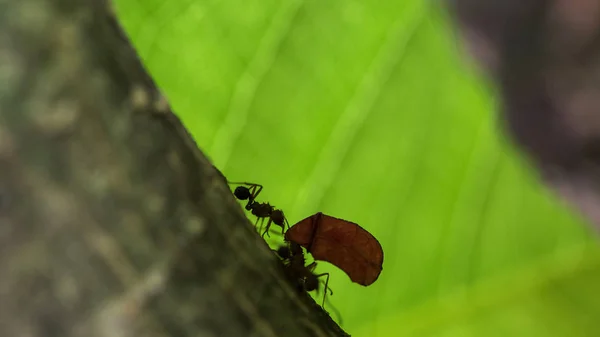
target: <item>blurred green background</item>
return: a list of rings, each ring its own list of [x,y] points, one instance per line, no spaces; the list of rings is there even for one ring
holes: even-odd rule
[[[344,328],[353,336],[600,336],[600,294],[600,255],[597,242],[583,220],[564,206],[540,184],[526,162],[503,139],[496,121],[493,93],[471,68],[461,51],[445,12],[428,1],[306,0],[116,0],[118,14],[142,59],[200,146],[230,180],[258,182],[265,186],[260,198],[282,208],[292,224],[318,211],[357,222],[378,237],[385,251],[384,269],[378,281],[366,288],[350,282],[347,275],[323,262],[318,270],[331,272],[332,303],[342,314]]]

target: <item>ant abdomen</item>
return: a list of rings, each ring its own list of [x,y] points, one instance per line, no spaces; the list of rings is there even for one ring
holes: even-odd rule
[[[271,215],[272,222],[279,226],[282,227],[284,226],[285,217],[282,210],[277,209],[273,211]]]

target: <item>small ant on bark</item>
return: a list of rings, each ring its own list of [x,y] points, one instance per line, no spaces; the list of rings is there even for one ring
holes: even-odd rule
[[[287,246],[281,246],[275,251],[279,257],[283,260],[286,274],[289,278],[296,286],[299,291],[304,290],[310,292],[319,289],[320,282],[319,278],[325,276],[325,289],[322,304],[323,308],[328,290],[332,296],[333,294],[332,290],[328,287],[329,273],[315,274],[316,262],[312,262],[310,265],[305,265],[306,262],[304,254],[301,246],[292,242]]]
[[[241,185],[236,187],[233,193],[236,198],[243,201],[248,200],[245,209],[249,211],[258,218],[254,226],[258,226],[258,221],[261,221],[259,232],[262,231],[265,218],[269,218],[269,220],[263,233],[262,232],[262,237],[266,235],[270,237],[268,233],[272,223],[282,228],[282,235],[284,235],[286,227],[289,228],[289,225],[282,210],[276,208],[268,203],[260,203],[255,200],[258,195],[262,190],[263,186],[258,184],[243,182],[227,182],[231,184]]]
[[[252,210],[252,205],[256,203],[255,200],[259,193],[262,191],[263,187],[262,185],[244,182],[228,182],[228,184],[239,185],[235,189],[233,193],[236,198],[243,201],[248,200],[248,201],[245,207],[246,210]]]

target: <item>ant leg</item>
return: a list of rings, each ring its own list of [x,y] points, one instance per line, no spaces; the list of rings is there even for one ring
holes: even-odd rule
[[[256,230],[257,226],[258,228],[258,223],[260,218],[257,217],[254,225]]]
[[[287,227],[288,231],[290,227],[288,221],[287,222],[287,218],[284,217],[284,226],[282,226],[282,235],[285,235],[285,230],[286,232],[285,228]]]
[[[338,323],[341,326],[343,326],[343,322],[342,317],[339,311],[336,307],[331,304],[331,302],[328,302],[328,304],[329,308],[333,311],[336,317],[337,317]],[[324,307],[323,309],[325,310]]]
[[[269,230],[271,226],[272,220],[273,219],[269,217],[269,220],[266,226],[265,230],[262,235],[263,239],[265,234],[269,237],[271,236],[268,233]],[[261,229],[262,231],[262,227],[261,225]]]
[[[257,216],[257,218],[254,226],[256,227],[254,228],[257,228],[259,232],[262,230],[262,220],[264,220],[264,218],[260,217]],[[261,221],[261,223],[260,228],[258,225],[259,221]]]
[[[271,229],[269,229],[269,236],[271,233],[278,236],[282,234],[271,226]]]
[[[327,292],[328,289],[330,291],[330,295],[334,295],[333,294],[332,290],[328,287],[329,275],[329,273],[323,273],[315,276],[318,277],[326,276],[325,287],[325,289],[322,303],[322,307],[324,307],[325,300]]]
[[[261,223],[259,233],[263,231],[262,230],[264,225],[264,223],[266,219],[267,218],[263,217],[261,219]]]

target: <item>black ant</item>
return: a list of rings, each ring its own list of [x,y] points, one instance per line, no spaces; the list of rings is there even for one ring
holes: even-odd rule
[[[286,274],[290,280],[294,283],[299,291],[304,290],[310,292],[319,289],[320,282],[319,278],[325,276],[325,290],[322,303],[322,307],[324,307],[326,295],[328,290],[332,296],[333,294],[332,290],[328,287],[329,273],[315,274],[316,262],[313,262],[306,266],[305,263],[306,263],[303,251],[301,246],[292,242],[287,246],[281,246],[274,252],[283,260]]]
[[[282,234],[284,236],[286,225],[289,229],[289,225],[282,210],[276,208],[268,203],[260,203],[255,200],[258,195],[262,190],[263,186],[258,184],[243,182],[238,183],[236,182],[229,182],[229,184],[236,184],[241,186],[236,187],[233,193],[236,198],[243,201],[248,200],[245,209],[249,211],[258,218],[254,226],[258,226],[258,221],[261,220],[261,225],[259,231],[262,231],[263,224],[265,218],[270,218],[262,235],[263,238],[265,234],[270,237],[268,233],[272,223],[273,223],[282,228]]]
[[[252,206],[255,202],[255,200],[259,193],[262,191],[263,187],[262,185],[244,182],[228,182],[229,184],[242,185],[236,187],[233,193],[236,198],[243,201],[248,199],[248,202],[244,209],[248,210],[252,210]],[[247,186],[241,186],[245,184]]]

